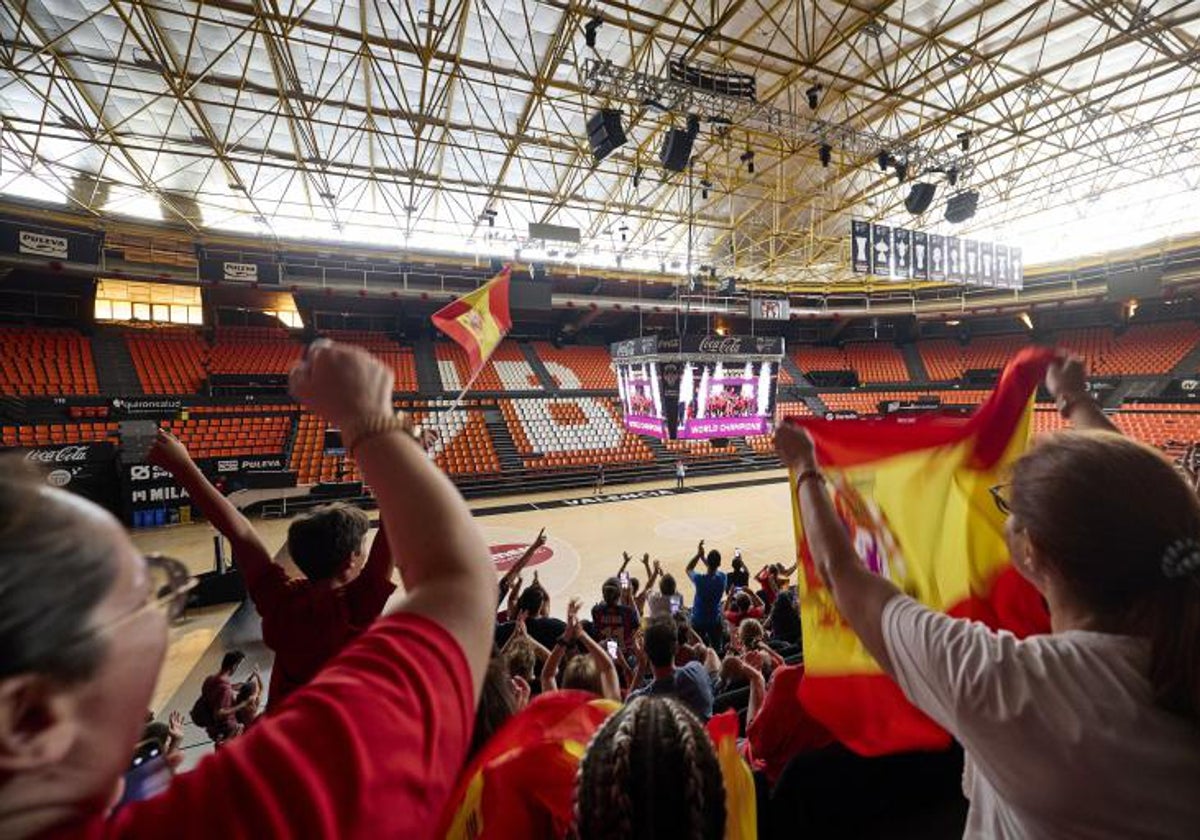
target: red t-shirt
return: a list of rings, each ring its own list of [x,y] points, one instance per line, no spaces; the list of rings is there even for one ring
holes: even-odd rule
[[[806,712],[799,700],[799,690],[805,671],[803,663],[776,669],[758,714],[747,728],[746,735],[754,760],[762,764],[768,779],[774,784],[789,761],[800,752],[817,749],[832,742],[833,738],[824,727]]]
[[[758,607],[752,607],[747,611],[743,613],[735,611],[726,611],[725,614],[726,621],[730,623],[736,629],[743,620],[749,618],[761,620],[763,616],[763,610]]]
[[[386,551],[375,551],[375,547],[360,574],[344,586],[335,587],[329,582],[290,578],[280,565],[273,563],[242,567],[247,590],[262,618],[263,642],[275,652],[268,697],[268,709],[273,710],[296,689],[310,681],[325,664],[378,617],[395,587],[390,581],[391,561]]]
[[[188,772],[175,778],[165,794],[127,806],[107,821],[101,815],[54,830],[46,838],[192,838],[201,839],[332,837],[344,838],[426,837],[440,815],[465,759],[474,719],[472,684],[467,662],[458,643],[435,622],[407,613],[378,620],[285,705]]]

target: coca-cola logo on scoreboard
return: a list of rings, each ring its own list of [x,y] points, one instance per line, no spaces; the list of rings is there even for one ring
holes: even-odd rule
[[[699,347],[699,353],[716,354],[738,354],[741,350],[741,337],[734,337],[706,336],[700,340]]]
[[[85,445],[70,445],[53,449],[38,449],[30,450],[26,456],[27,460],[38,463],[73,463],[86,461],[89,453],[89,447]]]

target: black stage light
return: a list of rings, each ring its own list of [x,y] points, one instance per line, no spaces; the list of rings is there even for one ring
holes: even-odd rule
[[[887,171],[892,166],[893,160],[890,154],[887,150],[882,150],[878,153],[877,160],[878,164],[883,171]]]
[[[818,147],[819,157],[822,167],[828,168],[831,162],[832,148],[828,143],[823,143]]]
[[[894,163],[895,171],[898,181],[902,183],[906,181],[908,176],[908,163],[906,162],[895,161]]]
[[[972,132],[968,130],[959,133],[957,137],[961,151],[965,153],[969,151],[970,144],[972,137]]]
[[[585,42],[589,48],[595,48],[597,40],[597,31],[603,23],[603,18],[597,15],[592,17],[584,26]]]
[[[823,86],[819,84],[816,84],[807,89],[805,94],[807,99],[808,104],[811,110],[816,110],[818,106]]]

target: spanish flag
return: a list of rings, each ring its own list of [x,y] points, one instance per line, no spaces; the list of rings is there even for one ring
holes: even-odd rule
[[[507,266],[484,285],[445,306],[431,317],[433,324],[465,349],[471,362],[468,380],[473,380],[483,367],[489,357],[512,326],[509,304],[509,294],[511,267]]]
[[[789,417],[812,434],[820,463],[830,478],[835,504],[864,564],[874,572],[889,577],[900,589],[934,609],[1010,630],[1019,636],[1049,631],[1049,618],[1039,594],[1011,567],[1003,531],[1005,518],[996,507],[988,489],[1005,481],[1007,472],[1029,444],[1033,395],[1054,355],[1051,350],[1027,348],[1009,363],[992,395],[968,418],[937,416],[844,421]],[[831,596],[816,571],[804,534],[793,480],[793,514],[798,557],[802,572],[798,577],[806,669],[798,691],[803,708],[848,747],[863,755],[948,747],[951,736],[909,704],[895,683],[883,673],[839,614]]]
[[[574,793],[579,762],[593,734],[620,704],[583,692],[566,690],[552,692],[535,698],[523,711],[509,719],[490,739],[463,774],[444,814],[435,836],[452,840],[475,840],[479,838],[563,838],[573,824]]]

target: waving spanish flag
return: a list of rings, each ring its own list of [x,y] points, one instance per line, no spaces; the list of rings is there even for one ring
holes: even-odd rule
[[[793,417],[812,434],[820,462],[831,479],[835,504],[864,564],[931,608],[1013,631],[1017,636],[1049,631],[1049,618],[1039,594],[1012,569],[1004,537],[1004,517],[997,509],[988,490],[1006,479],[1007,471],[1028,446],[1033,395],[1053,355],[1051,350],[1027,348],[1010,362],[991,397],[968,419],[937,416],[843,421]],[[806,711],[848,747],[863,755],[947,747],[951,736],[908,703],[895,683],[883,673],[839,614],[830,593],[817,574],[803,533],[797,493],[793,493],[793,514],[801,573],[799,580],[806,671],[799,688],[799,698]]]
[[[470,359],[469,380],[473,380],[483,367],[489,357],[512,326],[509,304],[509,294],[511,267],[507,266],[484,285],[445,306],[431,317],[433,324],[465,349]]]

